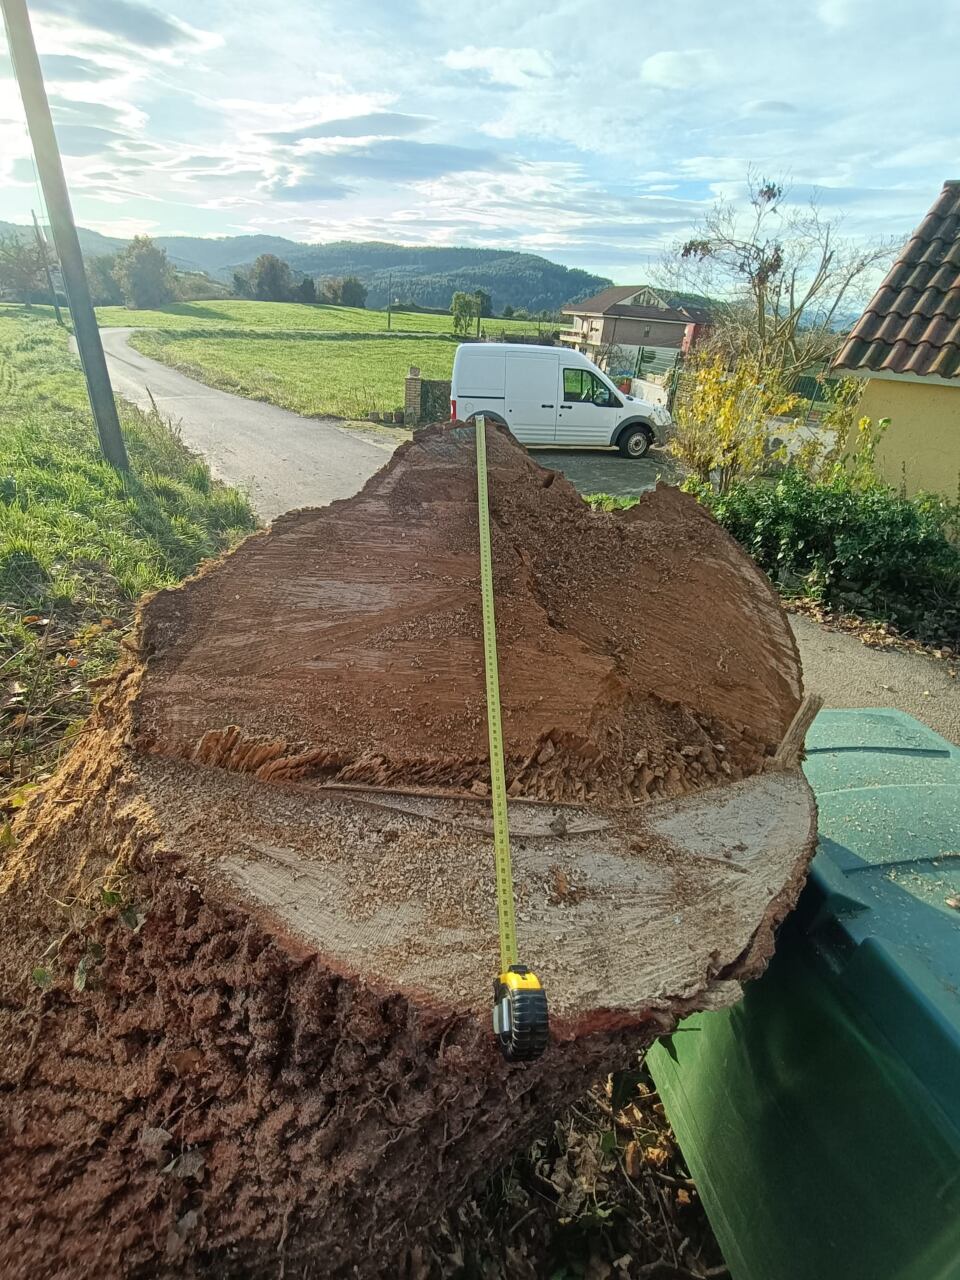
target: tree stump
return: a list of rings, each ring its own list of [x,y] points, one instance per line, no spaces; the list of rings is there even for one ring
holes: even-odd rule
[[[423,429],[352,499],[287,515],[179,588],[144,604],[128,663],[107,685],[84,738],[24,815],[0,881],[7,932],[0,962],[3,1125],[0,1258],[5,1276],[395,1276],[403,1250],[472,1184],[511,1156],[600,1073],[621,1068],[686,1013],[730,1002],[770,957],[774,928],[796,900],[815,841],[814,802],[798,768],[768,768],[802,701],[798,654],[774,590],[738,547],[689,496],[660,488],[627,514],[592,513],[562,476],[538,467],[505,431],[487,428],[502,694],[521,953],[549,992],[552,1043],[540,1062],[511,1068],[497,1054],[489,1020],[498,959],[479,598],[473,428],[457,424]]]

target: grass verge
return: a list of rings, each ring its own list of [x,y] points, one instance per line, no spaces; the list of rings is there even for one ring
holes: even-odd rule
[[[255,517],[245,496],[212,480],[206,464],[190,451],[158,416],[122,405],[122,425],[133,471],[124,479],[101,459],[79,364],[67,351],[67,334],[48,319],[16,307],[0,306],[0,802],[8,818],[23,802],[29,789],[56,761],[64,745],[80,733],[90,704],[90,684],[114,664],[140,594],[184,579],[205,558],[218,553],[256,526]]]

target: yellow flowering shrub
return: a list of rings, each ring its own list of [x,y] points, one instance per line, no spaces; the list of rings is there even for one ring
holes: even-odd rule
[[[713,484],[720,493],[726,493],[735,482],[758,475],[773,457],[782,456],[783,449],[774,445],[774,436],[784,425],[771,423],[771,418],[787,416],[796,410],[799,398],[785,391],[776,379],[748,356],[730,369],[721,355],[705,349],[696,353],[687,365],[682,389],[674,404],[675,431],[669,446],[671,452],[700,482]]]

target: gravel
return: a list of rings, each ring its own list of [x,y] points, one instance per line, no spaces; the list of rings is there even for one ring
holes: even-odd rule
[[[854,636],[828,630],[807,618],[793,614],[790,620],[801,654],[806,690],[824,695],[827,706],[839,708],[894,708],[912,715],[953,743],[960,745],[960,680],[950,677],[950,664],[923,655],[894,650],[879,650],[865,646]]]

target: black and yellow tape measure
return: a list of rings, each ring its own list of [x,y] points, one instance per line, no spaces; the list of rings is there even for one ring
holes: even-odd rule
[[[501,972],[494,983],[493,1026],[500,1050],[509,1062],[529,1061],[540,1057],[548,1042],[548,1015],[546,995],[537,977],[518,960],[499,685],[489,513],[485,421],[482,416],[475,419],[476,441],[481,592],[489,748]]]

